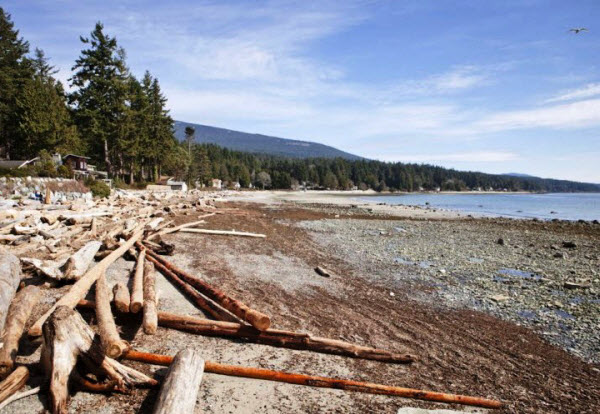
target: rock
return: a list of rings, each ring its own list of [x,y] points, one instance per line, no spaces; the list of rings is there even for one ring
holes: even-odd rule
[[[391,292],[389,293],[391,297],[394,297],[395,295],[395,293],[393,292]]]
[[[405,407],[401,407],[397,412],[397,414],[464,414],[466,411],[459,411],[444,409],[434,409],[432,410],[419,408]]]
[[[565,252],[556,252],[553,256],[553,257],[558,258],[567,258],[568,256],[569,255]]]
[[[490,299],[495,302],[497,303],[504,302],[510,299],[508,296],[500,294],[498,294],[496,295],[490,296]]]
[[[499,245],[505,245],[505,240],[502,238],[498,238],[496,242]]]
[[[563,286],[568,289],[588,289],[592,286],[589,284],[585,284],[573,282],[565,281],[567,282],[564,282]]]
[[[575,242],[569,241],[563,241],[562,246],[565,248],[575,249],[577,246]]]

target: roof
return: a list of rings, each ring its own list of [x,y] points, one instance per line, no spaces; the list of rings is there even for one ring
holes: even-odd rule
[[[87,159],[90,159],[90,157],[83,156],[74,154],[68,154],[63,157],[64,158],[71,157]]]
[[[0,167],[3,168],[18,168],[27,163],[29,161],[25,160],[0,160]]]

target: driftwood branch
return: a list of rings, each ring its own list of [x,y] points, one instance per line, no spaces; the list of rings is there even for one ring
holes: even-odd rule
[[[157,311],[157,302],[155,286],[155,272],[154,265],[150,262],[146,262],[144,265],[144,270],[143,291],[144,295],[143,304],[143,329],[146,334],[152,334],[156,333],[158,324]]]
[[[0,402],[2,402],[8,398],[25,385],[29,377],[29,370],[25,367],[21,366],[16,369],[5,379],[0,383]]]
[[[94,338],[94,333],[77,312],[66,306],[59,306],[45,322],[43,326],[44,343],[42,351],[42,362],[47,372],[49,383],[51,413],[64,413],[68,412],[69,383],[71,378],[79,376],[73,371],[79,359],[88,367],[94,367],[99,375],[107,377],[108,382],[112,382],[116,390],[125,391],[135,386],[155,386],[158,382],[133,369],[123,365],[111,358],[105,356],[99,343]]]
[[[0,332],[2,332],[5,322],[7,316],[7,312],[12,300],[15,295],[21,279],[21,268],[19,260],[16,256],[9,252],[4,250],[0,250]]]
[[[109,357],[116,358],[122,355],[129,347],[126,341],[121,339],[117,330],[111,310],[110,303],[110,295],[105,276],[103,273],[96,281],[96,315],[98,322],[98,328],[102,346],[105,352]]]
[[[200,356],[198,352],[191,350],[185,350],[179,352],[175,357],[170,365],[167,375],[162,384],[160,392],[153,413],[158,414],[185,413],[193,413],[196,405],[196,401],[202,379],[204,368],[204,361]]]
[[[125,284],[121,282],[117,282],[113,287],[113,299],[115,306],[119,312],[128,313],[130,309],[130,297],[129,290]]]
[[[233,230],[229,231],[223,230],[196,229],[189,228],[185,228],[180,230],[181,232],[188,233],[193,233],[213,235],[227,235],[248,237],[259,238],[266,238],[265,234],[252,233],[246,232],[240,232]]]
[[[138,313],[142,309],[143,305],[143,282],[144,266],[146,254],[146,249],[141,249],[138,256],[133,280],[132,285],[132,289],[130,307],[130,311],[133,313]]]
[[[248,367],[222,364],[209,361],[205,361],[204,372],[230,376],[250,378],[288,383],[307,386],[338,389],[365,393],[395,396],[430,401],[476,406],[487,408],[500,408],[504,405],[499,401],[476,397],[443,393],[363,382],[291,373]],[[170,366],[174,357],[134,351],[130,351],[125,355],[126,359],[158,365]]]
[[[42,332],[42,326],[45,321],[54,311],[58,306],[67,306],[73,309],[81,299],[84,298],[91,287],[100,276],[103,275],[107,268],[126,252],[138,240],[143,236],[145,223],[141,223],[136,229],[133,235],[117,249],[92,268],[76,282],[66,294],[62,297],[43,315],[36,321],[29,331],[30,336],[40,336]]]
[[[185,282],[189,284],[208,297],[213,300],[236,316],[248,322],[257,329],[261,330],[265,330],[269,328],[271,322],[269,317],[263,313],[250,308],[240,301],[232,298],[222,291],[191,275],[166,260],[152,251],[148,251],[148,256],[154,263],[159,262],[164,267],[176,274]]]
[[[10,306],[7,317],[5,327],[0,338],[0,379],[5,378],[13,369],[19,346],[19,342],[23,332],[26,323],[32,311],[38,303],[41,293],[38,287],[30,285],[20,290],[15,297]]]

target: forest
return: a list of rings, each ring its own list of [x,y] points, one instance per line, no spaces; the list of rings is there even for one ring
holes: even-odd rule
[[[551,192],[600,191],[599,185],[557,180],[458,171],[429,165],[381,162],[363,159],[351,160],[340,158],[290,158],[233,151],[210,144],[194,144],[194,128],[186,127],[186,139],[181,143],[174,136],[174,122],[167,108],[167,98],[162,92],[158,79],[148,71],[138,80],[127,66],[125,51],[114,38],[105,33],[102,23],[98,22],[88,37],[81,36],[82,49],[71,69],[68,88],[55,78],[57,71],[38,47],[31,52],[29,43],[20,36],[7,12],[0,7],[0,150],[4,159],[25,160],[38,156],[45,160],[53,153],[85,155],[118,184],[143,186],[146,182],[158,182],[162,176],[170,175],[194,185],[209,185],[214,178],[247,187],[283,189],[304,187],[318,189],[361,189],[414,191],[431,190],[457,191],[470,190],[546,191]],[[43,174],[61,173],[43,170]]]

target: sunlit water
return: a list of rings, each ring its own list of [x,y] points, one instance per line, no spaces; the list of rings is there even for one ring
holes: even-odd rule
[[[380,203],[423,206],[432,208],[452,210],[480,215],[528,218],[576,220],[600,220],[600,193],[562,193],[540,194],[416,194],[386,195],[367,197],[361,197],[361,200]]]

